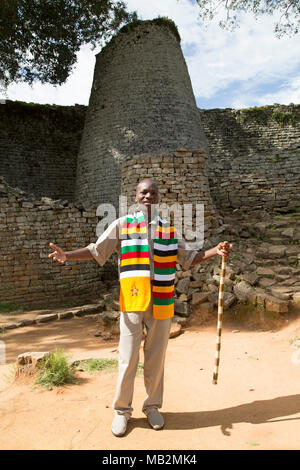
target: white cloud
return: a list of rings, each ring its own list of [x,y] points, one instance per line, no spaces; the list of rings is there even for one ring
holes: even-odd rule
[[[284,80],[300,66],[298,45],[295,39],[285,38],[279,40],[273,35],[271,22],[268,16],[261,23],[257,23],[253,20],[244,21],[239,30],[233,33],[217,29],[217,26],[211,27],[215,35],[201,33],[196,52],[190,58],[187,54],[186,58],[196,96],[210,98],[218,91],[226,88],[237,82],[244,83],[255,81],[257,86],[271,82]],[[205,49],[200,45],[206,41]]]
[[[289,104],[291,103],[296,104],[300,104],[300,78],[296,78],[298,79],[293,80],[289,83],[281,85],[280,89],[274,93],[270,93],[266,94],[258,99],[258,104],[265,105],[269,103],[276,103]]]
[[[233,108],[239,109],[251,106],[261,106],[268,105],[276,103],[281,104],[288,105],[292,103],[295,104],[300,104],[300,78],[298,77],[282,82],[276,91],[270,92],[261,92],[259,93],[254,90],[250,90],[240,93],[239,96],[233,99]]]

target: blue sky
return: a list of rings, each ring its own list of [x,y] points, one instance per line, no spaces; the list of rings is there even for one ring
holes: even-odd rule
[[[232,108],[237,109],[261,105],[300,103],[300,34],[290,37],[276,38],[273,32],[274,18],[262,15],[256,22],[250,15],[242,14],[240,27],[233,33],[221,29],[216,21],[205,27],[198,18],[199,8],[194,0],[127,0],[128,10],[137,10],[141,19],[152,19],[158,16],[166,16],[174,20],[181,36],[181,45],[189,72],[198,107],[207,109],[218,108]],[[78,62],[67,82],[59,87],[37,83],[32,86],[21,84],[13,84],[8,89],[6,99],[62,105],[88,104],[95,62],[95,55],[100,51],[100,47],[92,51],[89,46],[84,46],[78,54]]]

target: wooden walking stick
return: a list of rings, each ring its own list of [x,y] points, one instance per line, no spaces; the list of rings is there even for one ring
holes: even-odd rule
[[[213,384],[217,384],[220,358],[221,341],[222,325],[223,306],[224,290],[224,283],[226,267],[226,256],[222,254],[222,261],[220,277],[219,293],[218,300],[218,309],[217,330],[216,347],[215,360],[213,376]],[[227,241],[223,243],[228,243]]]

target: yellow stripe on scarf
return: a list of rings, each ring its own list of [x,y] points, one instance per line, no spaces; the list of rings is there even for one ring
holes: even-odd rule
[[[176,255],[167,257],[168,256],[161,257],[157,255],[154,255],[154,261],[161,263],[165,263],[172,262],[177,260],[177,256]]]
[[[173,227],[163,227],[158,225],[157,230],[158,232],[165,233],[175,232],[175,228]]]
[[[174,289],[174,285],[168,286],[157,286],[153,285],[152,287],[152,291],[155,292],[161,292],[165,293],[172,292]]]
[[[153,317],[160,320],[167,319],[173,317],[174,313],[174,304],[170,304],[172,305],[153,305]]]
[[[125,259],[121,261],[121,266],[125,266],[135,264],[149,264],[149,258],[128,258],[130,259]]]
[[[132,234],[137,233],[146,234],[147,232],[147,231],[146,227],[136,228],[137,227],[134,227],[130,228],[122,228],[122,235],[128,234]]]

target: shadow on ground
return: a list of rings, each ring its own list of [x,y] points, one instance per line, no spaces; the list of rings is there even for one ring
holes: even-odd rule
[[[261,400],[233,407],[218,410],[186,412],[178,412],[174,413],[170,412],[163,413],[165,421],[165,429],[172,430],[187,430],[208,427],[220,426],[223,434],[229,436],[234,423],[239,423],[244,422],[254,424],[270,423],[274,420],[273,422],[293,420],[300,420],[300,417],[287,418],[287,416],[300,413],[300,395],[290,395],[267,400]],[[127,434],[131,432],[134,428],[148,428],[149,426],[146,419],[138,418],[133,418],[129,421]]]

